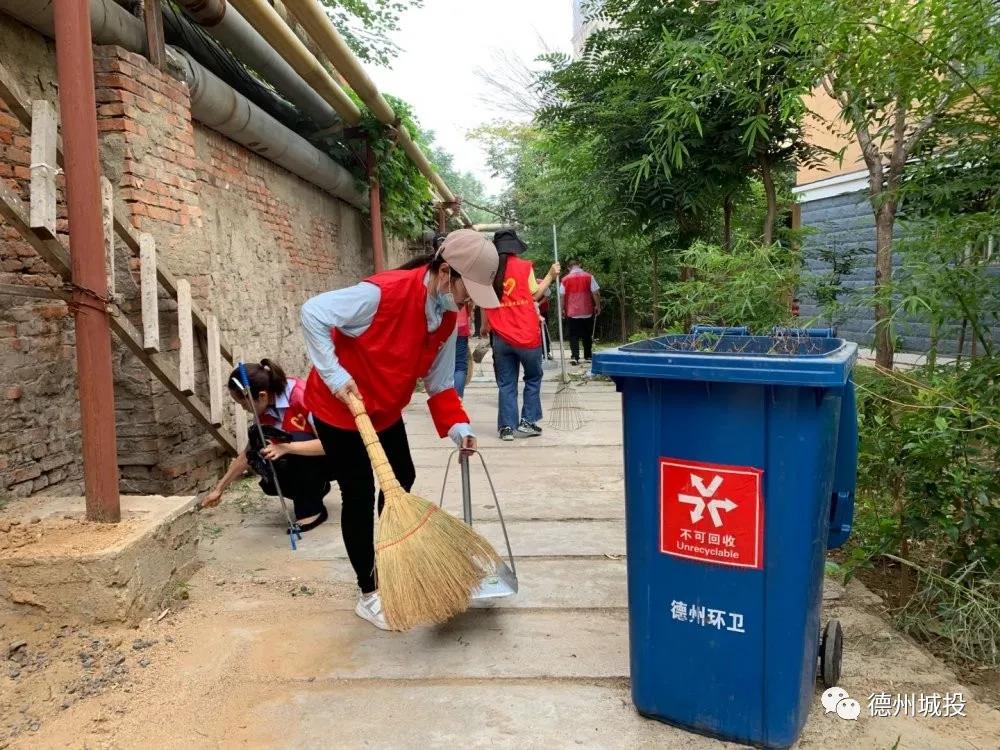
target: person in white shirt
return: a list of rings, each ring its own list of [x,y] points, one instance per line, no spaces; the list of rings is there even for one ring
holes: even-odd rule
[[[569,263],[570,270],[560,284],[563,312],[568,321],[569,335],[571,350],[571,364],[575,366],[580,362],[580,345],[582,340],[584,360],[589,362],[592,357],[592,346],[595,321],[601,310],[600,288],[595,278],[589,273],[583,270],[579,260],[571,259]]]

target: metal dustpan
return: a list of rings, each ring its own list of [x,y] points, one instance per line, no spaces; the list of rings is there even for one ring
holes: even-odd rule
[[[494,485],[482,454],[474,451],[479,458],[491,490],[503,534],[507,552],[507,561],[501,561],[495,570],[484,572],[484,576],[472,597],[473,601],[479,601],[497,599],[514,595],[519,590],[515,564],[503,515]],[[463,451],[456,450],[450,455],[446,469],[439,503],[442,507],[453,457],[457,454],[461,471],[463,518],[466,524],[473,526],[469,458]]]

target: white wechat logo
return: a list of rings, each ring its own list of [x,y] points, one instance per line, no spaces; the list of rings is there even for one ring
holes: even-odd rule
[[[842,719],[856,721],[860,715],[861,711],[860,703],[856,700],[850,698],[848,693],[842,688],[836,686],[825,691],[822,696],[821,701],[826,714],[835,713]]]
[[[856,721],[861,713],[860,703],[856,700],[850,698],[846,698],[837,703],[837,715],[842,719]]]

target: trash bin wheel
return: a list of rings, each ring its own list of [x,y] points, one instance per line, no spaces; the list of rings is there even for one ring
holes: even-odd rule
[[[843,647],[843,631],[839,620],[831,620],[827,624],[822,633],[820,648],[820,670],[822,681],[826,687],[834,687],[838,685],[841,675]]]

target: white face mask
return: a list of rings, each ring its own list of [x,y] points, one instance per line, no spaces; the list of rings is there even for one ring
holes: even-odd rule
[[[455,299],[453,291],[451,289],[451,278],[449,274],[449,292],[439,292],[437,296],[437,303],[443,310],[457,313],[459,311],[459,307]]]

